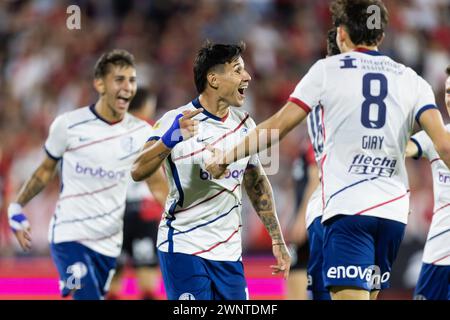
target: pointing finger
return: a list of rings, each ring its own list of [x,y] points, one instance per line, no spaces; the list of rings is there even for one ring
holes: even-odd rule
[[[194,117],[200,113],[203,112],[203,108],[199,108],[193,111],[185,111],[181,114],[183,114],[183,119],[190,119]]]

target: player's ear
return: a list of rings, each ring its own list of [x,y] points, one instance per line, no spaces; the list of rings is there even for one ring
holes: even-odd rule
[[[348,33],[346,28],[342,25],[340,25],[337,29],[337,34],[336,38],[338,46],[342,54],[343,53],[349,51],[352,47],[351,45],[353,44]]]
[[[207,81],[209,86],[217,90],[219,81],[217,73],[213,72],[209,72],[207,75]]]
[[[384,31],[380,38],[377,44],[378,47],[383,41],[385,37],[385,34]]]
[[[103,95],[105,92],[105,86],[103,78],[96,78],[93,80],[93,84],[96,91],[101,95]]]
[[[337,28],[337,33],[336,35],[337,39],[336,39],[338,44],[341,44],[345,42],[347,35],[347,34],[344,27],[342,25],[338,27]]]

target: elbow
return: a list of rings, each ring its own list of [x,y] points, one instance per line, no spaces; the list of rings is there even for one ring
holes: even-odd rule
[[[135,163],[132,168],[131,173],[131,175],[132,179],[136,182],[142,181],[146,178],[145,177],[142,173],[142,170],[140,170],[139,165]]]

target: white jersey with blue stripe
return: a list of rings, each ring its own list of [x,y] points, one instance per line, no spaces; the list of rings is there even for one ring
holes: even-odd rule
[[[320,163],[323,150],[323,141],[322,118],[322,110],[320,105],[318,105],[312,109],[307,118],[308,131],[313,149],[315,158],[317,165],[321,164]],[[306,222],[306,229],[310,226],[316,218],[322,216],[323,206],[322,208],[321,186],[319,185],[315,190],[309,198],[305,216]],[[319,170],[319,179],[321,179],[321,174]]]
[[[418,147],[419,153],[416,158],[425,157],[430,161],[433,179],[434,203],[434,212],[430,228],[428,234],[423,256],[423,262],[436,265],[450,265],[450,171],[445,164],[440,158],[434,147],[433,143],[425,132],[421,131],[413,136],[411,139]],[[450,130],[450,125],[447,125],[447,130]]]
[[[412,70],[375,51],[359,49],[354,51],[319,60],[309,71],[296,87],[289,100],[297,104],[309,113],[312,106],[321,105],[322,126],[324,141],[320,162],[323,215],[323,221],[340,214],[349,215],[366,215],[384,218],[406,223],[409,210],[409,192],[407,175],[404,159],[405,148],[412,131],[414,120],[418,120],[423,111],[436,107],[434,95],[430,85]]]
[[[123,217],[127,187],[131,179],[130,170],[134,161],[151,132],[151,125],[127,113],[123,120],[114,124],[109,123],[98,115],[93,105],[59,115],[51,125],[49,135],[45,144],[45,149],[48,155],[54,159],[61,160],[61,190],[54,214],[50,222],[49,235],[49,242],[58,243],[70,241],[77,241],[97,252],[107,256],[115,257],[119,255],[122,244],[122,235]]]
[[[164,252],[196,255],[209,260],[226,261],[238,261],[242,256],[241,239],[242,221],[241,217],[242,201],[242,195],[241,186],[245,170],[248,165],[259,165],[258,156],[247,157],[230,165],[223,179],[213,179],[205,169],[205,160],[212,155],[206,148],[207,143],[218,149],[226,150],[241,140],[256,125],[246,112],[231,107],[226,118],[219,118],[206,111],[196,115],[194,119],[199,120],[199,134],[188,140],[178,143],[172,150],[165,162],[165,167],[170,189],[165,208],[164,217],[160,224],[157,243],[158,249]],[[201,107],[198,97],[191,103],[168,112],[155,125],[152,139],[159,139],[168,129],[172,124],[176,116],[186,110],[194,110]]]

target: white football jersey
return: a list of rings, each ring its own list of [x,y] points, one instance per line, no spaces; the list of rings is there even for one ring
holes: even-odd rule
[[[236,261],[240,259],[242,251],[241,242],[242,220],[241,216],[242,202],[242,194],[241,187],[244,174],[248,165],[259,165],[258,156],[247,157],[230,165],[223,179],[213,179],[205,169],[204,160],[212,155],[206,148],[207,143],[220,150],[226,150],[240,141],[255,124],[247,113],[231,107],[227,117],[220,119],[205,110],[193,118],[200,121],[198,135],[179,143],[172,149],[171,153],[165,161],[165,167],[170,189],[165,208],[164,217],[159,226],[157,246],[160,251],[196,255],[209,260],[226,261]],[[168,129],[172,124],[176,116],[186,110],[194,110],[202,106],[197,98],[190,103],[167,113],[154,125],[153,139],[159,139]]]
[[[417,158],[424,156],[430,161],[433,179],[434,203],[434,211],[432,220],[424,250],[423,262],[430,264],[441,265],[450,265],[450,171],[440,158],[434,147],[433,143],[425,132],[421,131],[413,136],[411,140],[417,144],[419,150]],[[450,125],[447,125],[447,129],[450,130]]]
[[[134,161],[151,132],[151,125],[127,113],[122,121],[112,124],[98,116],[93,105],[89,107],[84,107],[58,116],[51,125],[49,135],[45,144],[45,149],[48,155],[54,159],[61,160],[61,190],[54,214],[50,222],[49,235],[49,242],[56,243],[71,241],[77,241],[97,252],[108,256],[115,257],[119,255],[122,244],[122,235],[123,217],[127,187],[131,179],[130,170]]]
[[[322,118],[322,110],[320,104],[312,109],[307,118],[308,131],[313,149],[315,158],[317,165],[320,165],[321,158],[323,150],[323,141]],[[310,226],[316,218],[322,216],[322,212],[323,208],[322,205],[321,188],[320,184],[315,190],[308,201],[305,217],[306,221],[306,229]],[[321,179],[321,174],[319,169],[319,179]]]
[[[430,85],[412,70],[375,51],[363,50],[357,50],[323,59],[314,64],[297,86],[289,99],[308,112],[312,106],[320,105],[321,109],[324,144],[320,162],[323,214],[323,221],[340,214],[351,215],[366,215],[384,218],[406,223],[409,209],[409,191],[404,159],[406,144],[412,132],[414,119],[418,120],[423,111],[436,107],[434,95]]]

